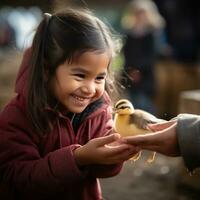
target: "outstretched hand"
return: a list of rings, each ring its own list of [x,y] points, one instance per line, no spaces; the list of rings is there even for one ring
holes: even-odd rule
[[[78,165],[80,166],[92,164],[116,164],[124,161],[129,159],[130,158],[139,151],[137,149],[135,146],[123,143],[120,142],[120,135],[118,134],[111,134],[113,135],[103,136],[105,137],[96,138],[91,140],[86,144],[78,148],[74,151],[74,155]]]
[[[153,124],[149,125],[149,127],[152,131],[153,132],[145,135],[141,135],[125,137],[123,138],[125,142],[125,143],[140,147],[142,149],[144,149],[158,152],[159,153],[169,156],[177,156],[180,154],[178,145],[176,129],[177,123],[174,119],[174,121],[170,121],[158,124]]]

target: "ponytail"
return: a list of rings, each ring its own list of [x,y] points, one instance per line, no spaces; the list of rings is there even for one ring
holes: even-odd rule
[[[49,129],[49,122],[48,117],[46,112],[44,112],[44,108],[48,106],[47,102],[48,94],[47,81],[45,75],[47,72],[45,71],[47,67],[46,65],[45,58],[45,43],[48,32],[48,26],[52,17],[48,14],[45,14],[43,19],[39,25],[33,41],[32,50],[31,63],[28,80],[29,80],[28,86],[28,90],[27,105],[28,115],[33,125],[33,128],[39,133],[43,133]]]

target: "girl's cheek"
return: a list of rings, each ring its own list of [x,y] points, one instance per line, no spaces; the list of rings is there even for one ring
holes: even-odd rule
[[[105,85],[104,85],[100,87],[99,90],[99,96],[102,96],[105,90]]]

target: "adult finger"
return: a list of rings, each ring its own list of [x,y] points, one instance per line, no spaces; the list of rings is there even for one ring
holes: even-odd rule
[[[167,128],[176,123],[176,120],[172,120],[174,121],[169,121],[161,123],[152,124],[148,124],[148,128],[153,131],[156,132],[154,131],[159,131]]]
[[[142,135],[132,136],[124,137],[123,139],[126,143],[142,147],[142,149],[144,145],[148,145],[157,144],[159,141],[159,132],[155,133],[150,133],[146,135]]]
[[[158,153],[160,145],[160,141],[158,137],[158,140],[157,137],[154,133],[154,135],[140,135],[132,137],[130,136],[124,139],[128,142],[127,143],[137,146],[141,149],[144,149],[152,151],[157,151]]]

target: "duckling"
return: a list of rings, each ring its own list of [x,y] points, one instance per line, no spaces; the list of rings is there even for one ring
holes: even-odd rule
[[[122,137],[128,136],[132,136],[142,134],[147,134],[151,132],[153,132],[148,128],[148,124],[157,123],[163,122],[164,120],[156,118],[155,116],[143,110],[137,109],[135,109],[130,101],[126,99],[121,99],[115,104],[114,111],[115,115],[114,116],[114,130],[119,133]],[[152,152],[154,153],[148,158],[147,162],[149,163],[153,162],[156,154],[156,152]],[[141,151],[135,155],[131,160],[135,161],[139,159],[141,155]]]

